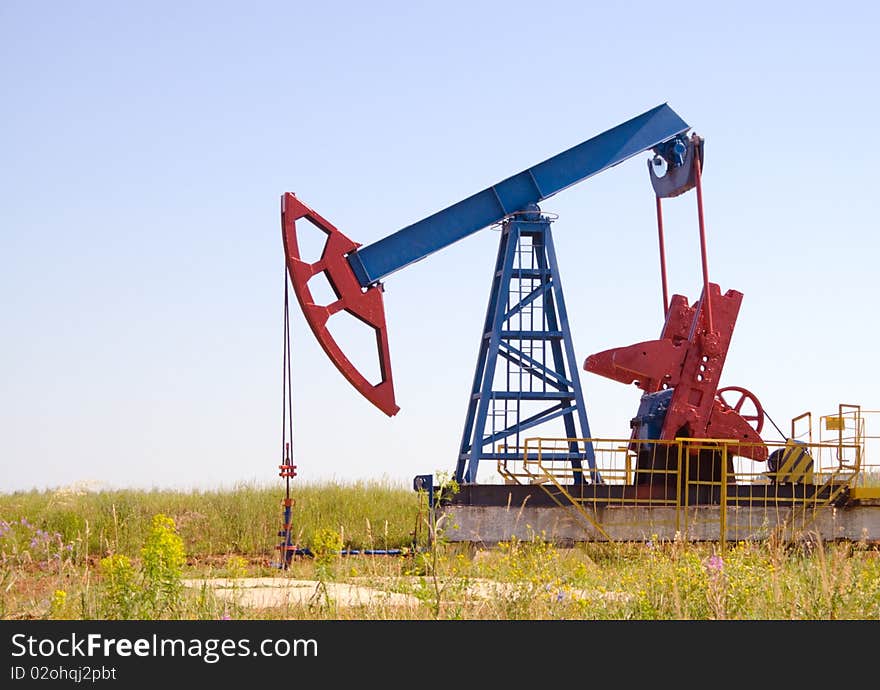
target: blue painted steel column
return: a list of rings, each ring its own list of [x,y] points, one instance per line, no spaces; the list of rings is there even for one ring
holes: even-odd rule
[[[374,284],[384,277],[445,247],[557,193],[570,186],[652,148],[688,130],[690,126],[664,103],[567,150],[371,244],[359,248],[348,255],[348,261],[363,288]]]
[[[519,226],[514,223],[505,223],[503,227],[483,330],[481,336],[478,359],[466,415],[466,419],[455,477],[459,483],[473,483],[476,478],[487,414],[492,390],[507,292],[510,281],[519,234]]]
[[[571,415],[564,416],[568,438],[592,438],[586,412],[585,404],[573,347],[568,319],[554,245],[549,225],[542,238],[546,247],[546,257],[549,261],[556,306],[563,335],[562,345],[565,351],[565,359],[560,352],[557,356],[561,372],[565,375],[564,364],[566,360],[572,369],[570,379],[574,393],[576,410],[580,433],[578,433]],[[591,470],[591,478],[593,482],[601,481],[596,466],[594,448],[591,441],[586,441],[584,450],[588,465]],[[572,443],[569,450],[574,453],[579,452],[578,444]],[[544,252],[539,254],[539,260],[543,260]],[[579,461],[574,467],[581,468]],[[554,346],[559,348],[560,344],[556,342]],[[552,302],[550,308],[552,314]]]

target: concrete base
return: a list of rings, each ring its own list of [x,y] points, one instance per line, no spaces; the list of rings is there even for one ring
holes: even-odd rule
[[[508,506],[452,504],[437,509],[448,518],[443,519],[444,537],[450,541],[491,545],[514,538],[526,540],[538,537],[555,542],[672,540],[677,537],[691,541],[717,541],[722,537],[721,508],[716,505],[697,506],[688,508],[608,506],[586,511],[596,524],[592,524],[573,506]],[[784,540],[818,539],[880,541],[880,506],[855,505],[842,507],[798,508],[771,506],[728,506],[724,533],[729,541],[765,539],[774,533]]]

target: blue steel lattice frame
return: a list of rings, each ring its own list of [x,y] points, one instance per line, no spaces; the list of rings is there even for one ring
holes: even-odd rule
[[[518,461],[522,459],[523,432],[561,417],[567,438],[582,439],[591,437],[576,363],[549,220],[534,209],[514,216],[504,221],[458,458],[455,477],[459,483],[475,483],[481,461]],[[590,442],[572,442],[567,452],[543,455],[544,460],[565,460],[571,463],[575,483],[585,482],[583,460],[587,462],[592,481],[601,481],[595,465],[594,450]],[[499,388],[497,366],[499,356],[507,363],[507,374]],[[543,405],[542,409],[527,415],[523,405],[530,403]],[[490,424],[499,414],[503,416],[502,429]],[[523,265],[523,258],[527,253],[530,266]],[[536,329],[534,314],[539,316]]]

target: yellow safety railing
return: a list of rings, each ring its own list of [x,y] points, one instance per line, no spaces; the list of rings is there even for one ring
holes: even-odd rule
[[[765,461],[750,460],[747,446],[740,440],[681,438],[670,441],[622,439],[530,438],[519,449],[516,460],[499,460],[497,469],[506,483],[540,485],[558,504],[572,508],[587,529],[609,540],[629,540],[652,534],[648,521],[662,519],[677,532],[694,539],[740,540],[768,536],[772,533],[793,535],[808,529],[823,509],[853,500],[880,499],[880,466],[868,463],[866,448],[880,445],[880,436],[866,434],[869,417],[880,423],[880,411],[866,411],[855,405],[841,405],[835,414],[818,416],[818,434],[814,434],[812,413],[805,413],[792,420],[790,439],[765,444],[769,458]],[[583,469],[574,469],[570,459],[561,459],[573,448],[592,448],[596,468],[589,467],[586,452],[582,456]],[[659,511],[614,511],[614,509],[648,507]]]

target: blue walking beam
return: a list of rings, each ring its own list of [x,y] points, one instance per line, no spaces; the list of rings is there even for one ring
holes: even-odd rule
[[[448,207],[371,244],[359,248],[348,255],[348,260],[362,287],[367,287],[396,271],[499,221],[513,213],[527,208],[571,186],[687,131],[690,127],[668,105],[662,104],[613,128]]]

